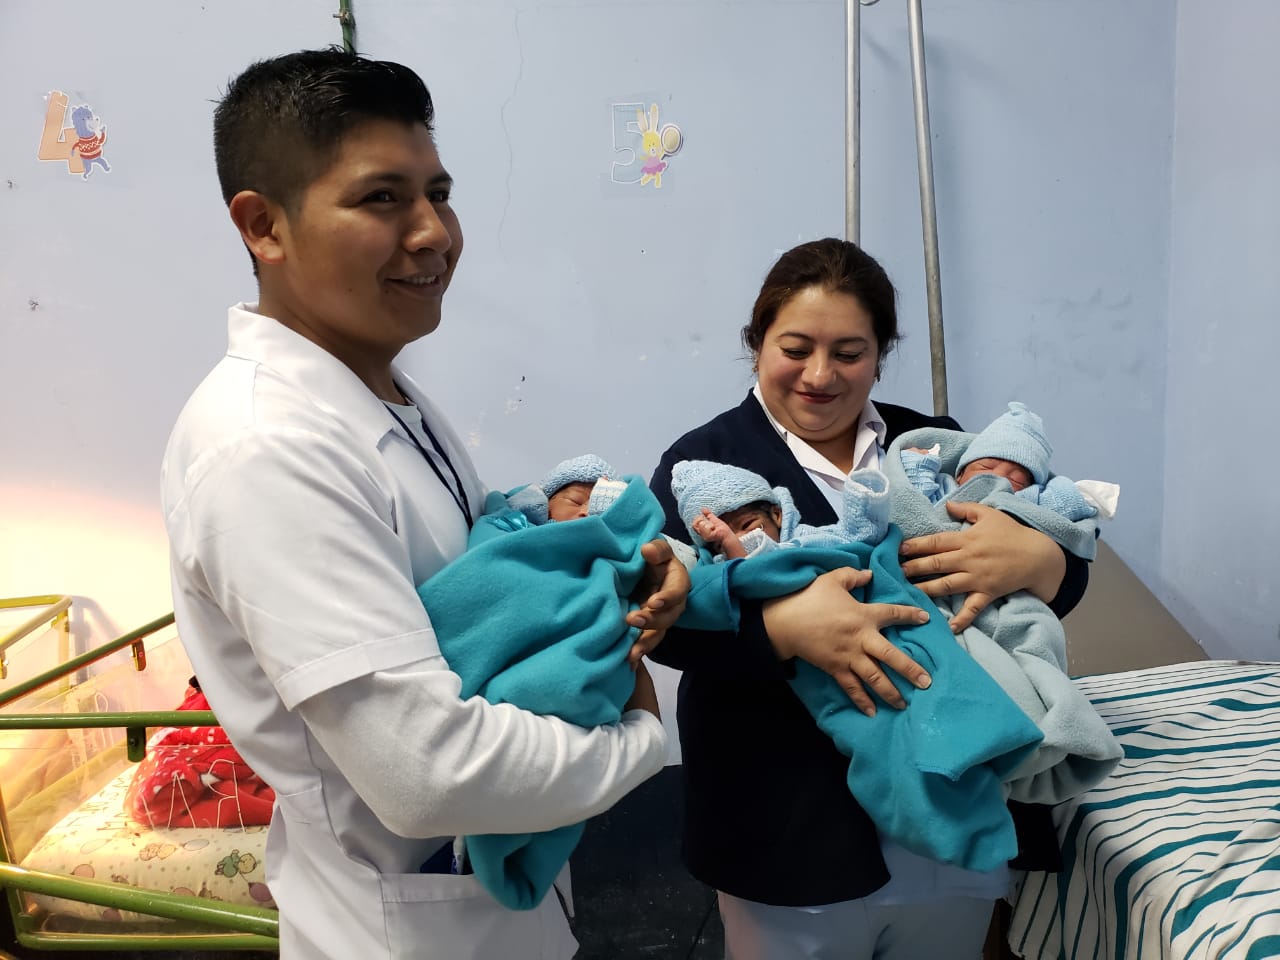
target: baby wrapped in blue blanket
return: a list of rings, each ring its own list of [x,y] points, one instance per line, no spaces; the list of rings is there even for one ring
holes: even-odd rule
[[[626,658],[640,631],[623,620],[636,605],[628,600],[646,568],[640,547],[661,535],[664,512],[640,477],[595,482],[614,473],[599,457],[586,456],[563,462],[539,485],[516,490],[510,498],[491,492],[471,533],[467,552],[419,587],[445,659],[462,680],[461,698],[479,695],[493,703],[510,703],[539,714],[553,714],[583,727],[617,722],[634,688],[634,674]],[[539,904],[582,836],[582,823],[536,834],[467,836],[465,845],[477,878],[501,903],[513,909],[531,909]]]
[[[1045,533],[1067,550],[1088,561],[1095,557],[1098,530],[1095,517],[1112,515],[1118,493],[1116,485],[1087,480],[1076,483],[1051,471],[1052,448],[1040,417],[1017,401],[979,434],[931,428],[905,432],[892,443],[883,461],[890,488],[890,517],[908,538],[957,529],[962,525],[945,510],[947,501],[982,503],[1002,511]],[[1011,797],[1022,802],[1056,804],[1079,794],[1101,781],[1114,769],[1123,751],[1090,702],[1067,676],[1066,638],[1060,621],[1044,603],[1027,591],[1018,591],[986,607],[956,639],[1040,727],[1045,739],[1010,780]],[[958,611],[964,596],[939,598],[938,605],[949,615]]]
[[[737,629],[737,599],[782,596],[803,588],[820,574],[846,565],[874,571],[869,584],[853,592],[862,602],[908,604],[931,612],[926,624],[885,627],[885,636],[927,670],[934,682],[923,691],[894,676],[893,680],[908,705],[905,710],[881,709],[871,718],[858,710],[832,676],[799,660],[790,684],[818,724],[850,760],[847,785],[883,834],[913,853],[978,871],[996,870],[1017,853],[1017,842],[1003,784],[1042,740],[1039,729],[955,641],[946,620],[927,597],[904,578],[897,558],[901,532],[890,524],[887,478],[877,470],[856,470],[845,484],[843,518],[838,524],[817,528],[800,523],[789,492],[740,467],[702,461],[681,461],[672,470],[672,490],[703,561],[692,573],[692,587],[681,625],[697,629]],[[741,546],[727,562],[716,562],[709,544],[726,545],[724,523]]]

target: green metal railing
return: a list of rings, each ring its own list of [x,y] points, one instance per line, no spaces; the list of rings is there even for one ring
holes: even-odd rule
[[[66,898],[158,917],[196,923],[254,937],[254,945],[260,949],[278,946],[278,913],[264,908],[228,904],[203,898],[161,893],[111,882],[63,876],[24,868],[8,863],[0,863],[0,884],[44,895]]]
[[[122,728],[126,731],[126,748],[128,759],[133,762],[139,762],[145,757],[146,731],[148,727],[189,726],[218,726],[215,715],[210,711],[139,711],[132,712],[70,713],[48,714],[44,713],[0,715],[0,732],[24,730],[57,729]]]
[[[348,53],[356,53],[355,40],[356,23],[351,7],[351,0],[339,0],[339,11],[332,15],[340,22],[342,33],[344,50]]]
[[[73,674],[85,666],[106,658],[127,646],[131,646],[136,669],[145,669],[145,649],[142,639],[174,623],[174,616],[171,612],[131,632],[91,650],[11,688],[0,693],[0,708],[41,687]]]

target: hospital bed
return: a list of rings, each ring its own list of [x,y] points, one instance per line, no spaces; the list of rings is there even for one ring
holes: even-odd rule
[[[1095,958],[1122,960],[1253,960],[1280,956],[1280,663],[1209,661],[1138,669],[1083,678],[1077,682],[1124,745],[1125,757],[1114,773],[1096,788],[1054,809],[1065,862],[1060,874],[1028,873],[1015,894],[1007,942],[1014,955],[1032,960]]]
[[[172,628],[171,614],[78,656],[66,657],[64,608],[52,602],[31,622],[55,624],[51,635],[38,636],[23,650],[14,637],[30,624],[0,639],[0,673],[9,674],[25,652],[35,661],[58,660],[56,664],[0,691],[0,875],[19,944],[34,949],[177,950],[277,949],[277,914],[263,879],[266,826],[176,827],[145,825],[127,813],[126,797],[138,763],[147,751],[147,731],[158,727],[213,727],[217,722],[208,711],[172,711],[191,671]],[[19,599],[61,602],[60,597]]]
[[[1089,792],[1054,809],[1065,868],[1059,874],[1029,873],[1017,887],[999,951],[986,956],[1050,960],[1081,957],[1186,960],[1280,957],[1280,713],[1280,664],[1205,660],[1201,649],[1102,541],[1086,598],[1065,621],[1070,671],[1125,748],[1125,758],[1109,778]]]

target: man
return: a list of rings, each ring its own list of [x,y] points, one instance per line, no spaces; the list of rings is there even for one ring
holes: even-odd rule
[[[428,872],[458,834],[538,831],[576,822],[606,809],[663,765],[666,747],[651,682],[643,668],[621,723],[589,730],[513,708],[458,698],[459,680],[444,661],[415,587],[462,552],[485,492],[465,451],[439,411],[393,361],[405,345],[434,331],[463,242],[431,130],[433,108],[425,85],[409,68],[334,51],[307,51],[256,63],[232,82],[215,115],[215,151],[223,195],[258,275],[260,302],[230,308],[228,353],[194,393],[175,425],[163,463],[163,491],[177,624],[204,690],[238,749],[277,793],[266,853],[268,883],[281,911],[281,957],[565,958],[577,948],[555,896],[525,914],[502,909],[468,874]],[[645,546],[647,601],[626,619],[644,630],[636,655],[652,646],[683,608],[688,578],[662,541]]]

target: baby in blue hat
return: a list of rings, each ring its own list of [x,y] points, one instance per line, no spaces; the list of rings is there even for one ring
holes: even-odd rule
[[[539,525],[549,522],[562,522],[602,513],[614,501],[625,486],[625,481],[615,479],[618,475],[607,461],[594,454],[586,454],[561,461],[538,483],[521,488],[508,496],[508,503],[527,517],[530,522]]]
[[[1043,485],[1048,480],[1053,449],[1045,433],[1042,419],[1019,401],[1008,403],[1008,410],[975,437],[958,463],[957,483],[962,484],[977,475],[993,475],[1006,477],[1015,493],[1033,484]]]
[[[1053,449],[1045,433],[1043,420],[1023,403],[1015,401],[1008,404],[1008,410],[973,438],[957,463],[955,476],[942,472],[938,449],[907,448],[901,452],[903,467],[912,485],[932,503],[938,503],[974,477],[985,475],[999,476],[1007,480],[1014,493],[1057,512],[1072,521],[1094,518],[1099,512],[1096,501],[1086,495],[1068,478],[1054,475],[1049,467]]]
[[[627,481],[619,478],[613,467],[596,454],[585,454],[559,462],[538,484],[530,484],[506,495],[507,505],[522,514],[528,524],[539,525],[552,522],[563,522],[603,514],[627,488]],[[664,536],[679,561],[690,570],[696,563],[696,558],[688,545]]]
[[[801,524],[790,492],[784,486],[771,487],[763,476],[733,465],[709,461],[680,461],[673,466],[671,487],[679,513],[697,546],[707,548],[717,561],[743,558],[791,546],[857,542],[876,544],[884,537],[888,527],[889,496],[886,476],[874,467],[852,472],[843,488],[844,512],[841,522],[820,528]]]
[[[697,460],[676,462],[672,471],[672,491],[676,498],[678,509],[696,545],[704,545],[721,559],[742,558],[761,551],[765,544],[781,540],[784,521],[783,501],[790,505],[790,493],[784,488],[771,488],[765,478],[753,472],[728,464]]]

